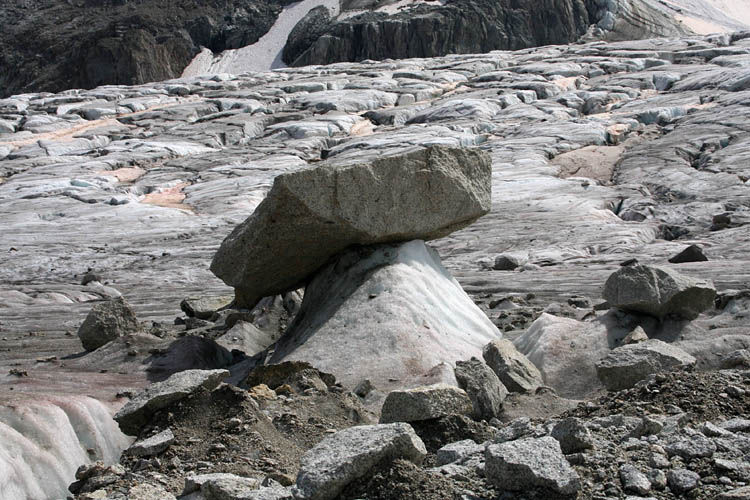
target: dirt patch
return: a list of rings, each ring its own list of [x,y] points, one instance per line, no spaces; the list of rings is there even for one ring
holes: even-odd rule
[[[641,382],[631,389],[607,394],[577,408],[565,415],[590,417],[617,414],[641,417],[646,413],[653,414],[668,414],[677,412],[676,407],[688,414],[691,422],[698,423],[721,420],[734,417],[746,418],[750,411],[750,391],[747,390],[750,380],[736,371],[722,371],[695,372],[679,371],[659,374]],[[739,387],[746,392],[732,390],[731,387]]]
[[[558,176],[562,178],[577,177],[584,177],[596,180],[598,182],[605,185],[610,184],[616,164],[620,157],[624,151],[624,147],[620,146],[588,146],[580,149],[559,155],[551,163],[559,169]]]
[[[460,490],[448,479],[429,472],[410,462],[402,460],[396,461],[376,468],[371,475],[349,485],[339,496],[340,500],[366,499],[371,500],[402,500],[406,499],[419,500],[437,500],[456,499],[460,498]]]
[[[183,191],[184,188],[188,186],[188,183],[181,183],[158,192],[150,193],[144,196],[142,203],[168,208],[174,208],[189,211],[194,211],[193,207],[182,202],[186,199],[186,195]]]
[[[139,167],[124,167],[119,169],[104,171],[99,171],[96,173],[103,175],[108,175],[116,177],[119,182],[124,183],[132,183],[145,174],[145,170]]]

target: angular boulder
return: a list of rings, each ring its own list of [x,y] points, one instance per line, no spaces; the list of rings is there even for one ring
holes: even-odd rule
[[[668,262],[677,264],[678,263],[701,262],[709,261],[707,257],[700,246],[694,244],[689,246],[683,250],[679,253],[668,259]]]
[[[474,357],[469,360],[456,362],[455,375],[459,385],[470,397],[473,407],[472,417],[476,420],[489,420],[500,415],[503,402],[508,395],[508,391],[493,371],[482,361]]]
[[[296,288],[332,256],[350,246],[414,240],[429,240],[445,236],[470,224],[489,211],[491,191],[491,160],[487,154],[475,149],[435,147],[416,149],[405,154],[356,163],[339,164],[334,161],[315,167],[277,176],[267,196],[246,221],[236,227],[222,243],[211,264],[212,272],[235,289],[237,304],[251,306],[261,298]]]
[[[228,375],[230,371],[220,369],[216,370],[188,370],[176,373],[163,381],[152,384],[132,399],[113,416],[123,432],[130,435],[137,435],[142,427],[154,413],[189,395],[202,388],[209,390],[216,388]]]
[[[171,429],[167,429],[153,436],[135,442],[127,449],[127,453],[138,456],[144,456],[144,457],[157,455],[166,450],[175,441],[175,437]]]
[[[486,465],[485,470],[486,477],[500,490],[514,491],[545,490],[564,496],[574,496],[580,488],[580,479],[577,473],[570,465],[563,454],[557,440],[549,436],[538,438],[528,438],[497,444],[488,445],[485,450]]]
[[[310,500],[326,500],[335,498],[346,485],[364,476],[374,467],[387,461],[403,459],[419,464],[427,454],[425,446],[409,424],[403,423],[386,424],[352,427],[330,435],[302,456],[294,493],[295,498]]]
[[[622,267],[606,280],[603,296],[611,306],[624,310],[648,314],[661,319],[669,315],[681,319],[691,320],[697,318],[700,313],[712,307],[716,292],[712,283],[688,277],[669,269],[655,266],[634,265]]]
[[[593,438],[590,432],[581,419],[574,417],[569,417],[559,422],[552,430],[551,436],[557,440],[560,444],[561,449],[564,454],[576,453],[593,447]]]
[[[352,249],[331,260],[308,284],[302,306],[289,328],[279,340],[269,361],[274,364],[286,361],[306,361],[321,371],[333,374],[342,385],[353,388],[366,378],[385,395],[392,390],[441,382],[456,384],[451,367],[455,360],[479,356],[484,345],[502,336],[497,328],[473,302],[458,283],[442,265],[436,252],[419,240],[398,245],[385,245]]]
[[[411,422],[431,419],[451,415],[470,415],[473,410],[472,402],[468,395],[460,388],[445,384],[434,384],[434,385],[405,390],[392,391],[386,398],[382,408],[380,420],[381,423],[399,422]]]
[[[598,377],[609,390],[621,390],[633,387],[636,383],[652,374],[677,368],[695,366],[696,358],[675,346],[655,339],[651,339],[640,343],[625,345],[613,350],[603,359],[596,364],[596,369]]]
[[[119,337],[137,332],[139,325],[134,311],[124,298],[119,297],[96,305],[91,310],[78,330],[78,335],[85,350],[92,351]]]
[[[527,393],[535,391],[537,387],[543,385],[542,375],[530,360],[515,348],[513,343],[506,339],[497,339],[486,345],[483,350],[483,356],[486,363],[494,372],[509,391]]]

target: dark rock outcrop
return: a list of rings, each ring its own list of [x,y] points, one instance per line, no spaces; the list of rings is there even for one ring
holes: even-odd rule
[[[252,44],[270,29],[282,7],[262,0],[191,0],[180,2],[178,6],[156,0],[140,0],[136,2],[121,0],[77,0],[73,2],[59,2],[52,0],[9,0],[0,6],[0,21],[4,27],[0,34],[0,97],[31,91],[59,91],[71,88],[90,88],[104,84],[137,84],[177,77],[203,46],[218,51]]]
[[[431,57],[452,53],[474,53],[500,49],[513,49],[557,43],[570,43],[585,33],[590,23],[588,11],[582,0],[548,0],[520,5],[510,0],[494,2],[487,0],[458,0],[442,6],[424,5],[390,16],[381,12],[371,12],[335,22],[303,52],[295,59],[291,59],[310,36],[309,32],[298,30],[291,33],[287,45],[295,49],[284,51],[284,61],[293,66],[368,59]]]

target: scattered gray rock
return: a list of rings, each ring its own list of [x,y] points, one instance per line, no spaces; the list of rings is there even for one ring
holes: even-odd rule
[[[137,441],[128,448],[127,452],[134,455],[147,457],[157,455],[166,450],[175,441],[175,437],[171,429],[166,429],[153,436]]]
[[[115,414],[114,418],[118,423],[123,432],[130,435],[137,435],[142,427],[154,413],[200,389],[212,390],[220,384],[222,380],[229,376],[229,370],[188,370],[177,373],[162,382],[153,383],[137,395]]]
[[[92,351],[119,337],[137,332],[139,327],[135,313],[122,296],[96,305],[91,310],[78,330],[78,335],[84,348],[88,351]]]
[[[720,423],[719,422],[718,426],[723,429],[730,432],[750,432],[750,419],[740,418],[736,417]]]
[[[294,289],[332,256],[350,245],[439,238],[470,224],[490,209],[491,162],[487,155],[479,150],[438,147],[431,147],[370,161],[332,163],[277,176],[271,190],[252,215],[225,239],[212,261],[211,270],[227,284],[235,288],[238,305],[253,306],[260,298]]]
[[[207,500],[246,500],[247,494],[258,490],[260,484],[259,480],[252,478],[238,476],[231,474],[227,474],[220,477],[211,478],[205,481],[201,486],[200,490]]]
[[[561,449],[564,454],[569,454],[579,452],[593,447],[593,439],[589,430],[579,418],[573,417],[569,417],[556,424],[552,430],[551,436],[557,440],[560,444]]]
[[[466,391],[472,402],[473,408],[472,417],[477,420],[483,419],[488,421],[501,414],[503,402],[507,396],[508,392],[495,373],[482,361],[473,357],[469,361],[456,361],[455,375],[460,388]]]
[[[687,460],[710,457],[715,453],[717,448],[711,439],[705,437],[699,434],[691,436],[678,438],[667,443],[664,448],[670,457],[675,455]]]
[[[580,487],[579,476],[566,460],[556,439],[548,437],[522,439],[499,444],[491,444],[487,446],[485,452],[486,466],[485,470],[486,476],[495,486],[502,490],[515,491],[527,491],[531,489],[549,490],[555,493],[573,496],[577,493]]]
[[[641,495],[647,494],[651,489],[651,483],[646,475],[631,464],[624,464],[619,469],[620,480],[622,484],[623,489],[627,492],[635,493]]]
[[[648,340],[649,338],[645,331],[641,326],[637,326],[634,330],[629,333],[623,340],[622,343],[626,345],[631,344],[636,344]]]
[[[483,357],[488,366],[492,369],[506,388],[512,392],[530,393],[543,384],[542,376],[538,369],[521,353],[517,350],[513,343],[506,339],[498,339],[486,345],[483,350]]]
[[[395,423],[354,427],[340,431],[326,438],[303,455],[294,493],[295,497],[308,500],[325,500],[335,498],[345,486],[367,474],[374,466],[387,460],[391,461],[400,458],[419,464],[426,455],[426,448],[409,424],[402,423]]]
[[[411,389],[393,391],[389,393],[384,402],[381,412],[380,423],[401,422],[408,422],[432,419],[450,415],[470,415],[473,410],[472,401],[463,389],[443,383]]]
[[[233,297],[229,296],[220,296],[216,297],[185,298],[181,301],[180,306],[181,310],[190,317],[196,317],[199,319],[210,320],[217,311],[231,304]]]
[[[513,270],[524,264],[524,260],[519,257],[515,255],[509,254],[501,254],[496,257],[494,263],[493,268],[494,270],[507,271]]]
[[[694,489],[699,485],[700,479],[700,475],[690,470],[682,468],[674,469],[667,472],[667,481],[669,486],[672,491],[678,494],[683,494]]]
[[[628,388],[652,374],[684,367],[691,367],[695,365],[696,359],[679,348],[656,339],[651,339],[640,343],[621,346],[613,350],[602,360],[596,364],[596,370],[599,378],[609,390],[620,390]]]
[[[485,445],[475,443],[471,438],[446,445],[436,451],[437,465],[443,465],[462,461],[470,457],[484,452]]]
[[[176,500],[176,497],[167,491],[162,486],[149,483],[141,483],[129,489],[127,496],[127,500]]]
[[[746,486],[738,488],[725,492],[721,493],[717,498],[717,500],[750,500],[750,486]]]
[[[604,297],[611,306],[624,310],[645,313],[660,318],[668,316],[691,320],[697,318],[700,313],[713,306],[716,290],[710,282],[697,280],[680,274],[672,270],[655,266],[633,265],[621,268],[610,276],[605,283]]]
[[[699,262],[708,261],[708,259],[700,246],[694,244],[689,246],[668,260],[671,263],[680,263]]]
[[[216,481],[224,479],[232,480],[233,478],[237,478],[238,476],[228,473],[208,473],[204,474],[191,474],[186,477],[182,495],[184,496],[194,492],[199,491],[207,484],[212,481]]]

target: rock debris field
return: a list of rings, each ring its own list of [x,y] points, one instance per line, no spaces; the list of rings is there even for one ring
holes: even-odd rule
[[[0,452],[0,498],[155,499],[333,499],[750,498],[750,355],[748,351],[750,211],[750,32],[700,37],[550,46],[507,52],[287,68],[268,73],[195,77],[159,83],[13,96],[0,102],[0,388]]]

